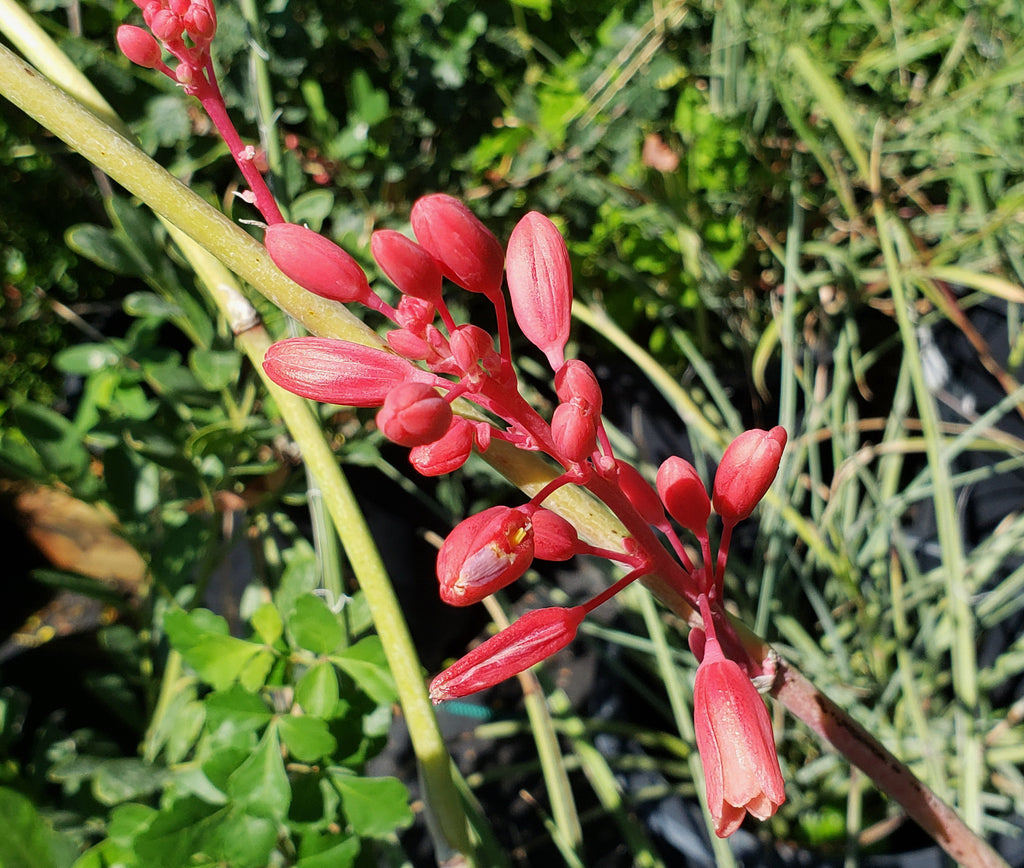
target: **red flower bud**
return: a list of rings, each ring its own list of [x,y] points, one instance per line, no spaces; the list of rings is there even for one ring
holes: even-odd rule
[[[449,338],[449,346],[459,370],[467,374],[481,369],[490,374],[496,373],[500,368],[500,358],[494,347],[493,337],[482,328],[471,324],[464,324],[453,330]]]
[[[551,432],[558,459],[573,464],[584,463],[597,448],[597,417],[592,413],[588,404],[580,399],[571,402],[559,404],[554,411],[551,422]]]
[[[213,4],[202,0],[192,0],[186,12],[182,15],[182,19],[185,31],[197,46],[207,45],[213,38],[216,31],[217,21]]]
[[[697,670],[694,692],[694,719],[697,745],[704,768],[708,805],[719,837],[727,837],[737,830],[748,812],[760,820],[769,818],[785,800],[784,782],[778,760],[770,721],[765,704],[750,680],[739,665],[725,657],[717,639],[707,633],[704,640],[703,658]]]
[[[119,47],[123,54],[133,63],[145,68],[156,68],[162,64],[162,52],[159,44],[153,35],[140,27],[129,25],[122,25],[117,28],[116,39]]]
[[[498,240],[470,210],[467,206],[454,197],[443,194],[432,194],[419,199],[414,203],[410,217],[416,239],[439,263],[444,274],[457,284],[468,290],[494,296],[500,292],[504,263],[504,252]]]
[[[771,485],[777,473],[787,438],[786,430],[779,425],[768,431],[753,428],[741,434],[727,447],[715,476],[713,494],[713,505],[716,512],[726,521],[735,523],[748,517]]]
[[[447,431],[439,440],[413,447],[409,454],[410,463],[422,475],[432,477],[452,472],[460,467],[465,463],[472,451],[474,443],[474,426],[462,417],[454,416]]]
[[[666,521],[664,508],[660,499],[649,481],[632,465],[619,459],[616,464],[618,485],[629,501],[647,523],[652,525],[659,526],[663,525]]]
[[[507,628],[488,639],[434,678],[429,689],[431,700],[436,703],[465,696],[494,685],[525,670],[569,645],[574,638],[586,612],[581,606],[570,608],[546,608],[528,612]]]
[[[552,561],[566,561],[576,555],[581,545],[576,528],[568,521],[552,511],[544,508],[538,508],[532,516],[534,536],[534,554],[536,558]]]
[[[266,351],[263,366],[270,379],[287,390],[304,397],[323,402],[358,407],[372,407],[382,405],[390,391],[403,382],[412,381],[431,384],[445,384],[443,380],[417,368],[401,357],[389,352],[346,341],[327,338],[302,337],[284,340],[274,344]]]
[[[600,416],[603,404],[603,396],[597,379],[590,367],[585,363],[576,359],[570,359],[557,371],[554,382],[556,394],[562,402],[569,402],[575,399],[581,399],[585,401],[595,416]]]
[[[365,273],[355,260],[339,246],[309,228],[295,224],[282,222],[269,225],[265,234],[264,243],[271,258],[281,271],[302,287],[319,296],[341,302],[365,302],[371,292]]]
[[[564,350],[570,331],[572,296],[572,271],[565,242],[557,228],[547,217],[537,212],[530,212],[518,222],[509,240],[506,259],[506,275],[514,315],[524,335],[545,354],[553,370],[559,370],[564,363]]]
[[[450,605],[465,606],[477,602],[512,583],[522,575],[532,562],[534,555],[533,531],[529,514],[524,509],[515,509],[505,506],[495,506],[470,517],[459,523],[447,537],[438,554],[437,567],[441,598]]]
[[[402,293],[437,304],[441,298],[442,274],[438,263],[426,249],[397,231],[384,229],[374,232],[371,237],[371,252],[380,267]]]
[[[162,8],[153,15],[149,23],[150,28],[154,36],[161,42],[173,42],[179,40],[183,31],[183,24],[181,18],[173,13],[170,9]]]
[[[674,456],[666,460],[659,468],[656,479],[658,493],[669,513],[679,524],[698,535],[707,534],[707,521],[710,515],[711,503],[704,484],[693,465],[680,457]]]
[[[412,447],[434,442],[445,434],[452,420],[452,412],[449,403],[432,387],[424,383],[405,382],[390,390],[376,418],[377,426],[387,438],[398,445]]]

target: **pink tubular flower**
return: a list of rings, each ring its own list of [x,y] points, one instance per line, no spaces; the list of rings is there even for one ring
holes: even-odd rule
[[[679,524],[698,535],[706,534],[707,522],[712,507],[704,483],[691,463],[677,456],[672,456],[659,467],[656,479],[658,493],[669,513]]]
[[[698,668],[694,690],[694,718],[697,744],[704,768],[708,805],[719,837],[727,837],[737,830],[748,812],[761,821],[770,817],[785,800],[784,783],[776,752],[771,725],[766,707],[756,689],[739,665],[725,657],[718,641],[710,631],[705,636],[702,661]]]
[[[659,527],[666,522],[664,507],[658,495],[649,483],[635,467],[619,459],[616,463],[617,471],[617,480],[620,488],[627,498],[645,521],[649,524]]]
[[[445,194],[433,194],[419,198],[414,204],[410,217],[416,239],[440,264],[445,275],[463,288],[492,297],[500,292],[504,263],[504,252],[500,243],[494,235],[460,200]]]
[[[438,304],[441,298],[442,274],[437,262],[431,254],[420,245],[395,230],[378,230],[371,235],[371,251],[377,263],[400,291],[408,295]]]
[[[736,523],[748,517],[771,485],[777,473],[787,438],[786,430],[779,425],[768,431],[753,429],[744,432],[731,443],[724,454],[715,476],[712,501],[715,511],[727,522]]]
[[[515,317],[524,335],[544,353],[553,370],[559,370],[564,363],[564,349],[569,336],[572,298],[572,272],[565,241],[551,220],[538,212],[530,212],[518,222],[509,240],[505,266],[510,297]]]
[[[530,514],[525,510],[502,506],[495,506],[469,517],[458,524],[447,537],[438,554],[437,569],[441,598],[450,605],[465,606],[475,603],[512,583],[524,573],[534,558],[534,538]]]
[[[272,345],[265,354],[263,368],[272,381],[291,392],[318,401],[356,407],[373,407],[382,405],[390,391],[403,382],[414,381],[443,385],[445,381],[415,367],[405,359],[390,352],[332,338],[301,337],[284,340]]]
[[[573,639],[586,613],[582,606],[570,608],[546,608],[528,612],[511,625],[481,644],[433,679],[429,689],[431,700],[436,703],[465,696],[494,685],[525,670],[567,646]]]
[[[282,272],[305,289],[317,295],[343,303],[356,302],[365,303],[371,292],[365,273],[355,260],[340,247],[321,235],[303,226],[283,222],[271,224],[266,230],[264,243],[271,258]]]
[[[415,446],[409,452],[409,461],[420,474],[430,477],[438,476],[454,471],[464,464],[473,450],[474,442],[474,429],[472,424],[462,417],[454,416],[446,433],[438,439],[432,442]]]
[[[403,382],[389,392],[376,418],[377,426],[387,438],[398,445],[413,447],[431,443],[441,438],[448,429],[453,417],[450,405],[434,388],[424,383],[414,382]]]

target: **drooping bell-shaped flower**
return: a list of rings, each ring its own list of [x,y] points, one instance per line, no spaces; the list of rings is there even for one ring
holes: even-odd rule
[[[707,533],[707,523],[711,509],[711,502],[704,484],[696,470],[691,463],[678,456],[672,456],[662,463],[657,473],[656,482],[658,493],[669,513],[680,525],[700,536]]]
[[[272,223],[266,230],[264,243],[271,258],[282,272],[305,289],[319,296],[344,303],[354,302],[367,303],[371,290],[365,274],[357,262],[338,245],[307,227],[291,223]]]
[[[724,655],[717,639],[710,630],[704,632],[703,657],[697,671],[694,692],[694,719],[697,745],[704,768],[708,805],[719,837],[727,837],[737,830],[748,813],[761,820],[769,818],[785,800],[784,782],[778,760],[770,720],[763,700],[742,668]]]
[[[447,432],[453,416],[450,404],[432,387],[424,383],[403,382],[390,391],[376,417],[377,425],[386,438],[399,445],[413,447],[431,443],[438,440]]]
[[[465,606],[478,602],[515,581],[524,573],[534,558],[534,540],[530,511],[504,506],[495,506],[467,518],[458,524],[445,539],[437,557],[437,571],[441,598],[450,605]]]
[[[748,517],[770,487],[778,471],[783,451],[787,441],[787,433],[783,427],[777,426],[768,431],[753,429],[744,432],[731,443],[724,454],[715,475],[712,503],[716,512],[727,522],[736,523]]]
[[[560,370],[564,361],[564,350],[570,333],[572,295],[572,271],[566,244],[561,234],[551,220],[538,212],[530,212],[518,222],[509,239],[505,264],[508,287],[515,318],[525,336],[544,353],[553,370]]]
[[[338,339],[311,337],[298,337],[277,342],[267,350],[263,363],[264,370],[275,383],[293,393],[321,402],[357,407],[373,407],[382,405],[390,391],[405,381],[444,385],[446,381],[416,367],[404,358],[393,353]]]
[[[506,628],[484,642],[434,678],[429,687],[430,699],[436,703],[465,696],[494,685],[521,672],[561,650],[571,643],[586,612],[582,606],[570,608],[547,608],[530,611]]]
[[[411,211],[410,219],[417,241],[440,263],[444,275],[463,288],[493,298],[500,293],[504,264],[504,252],[498,239],[460,200],[445,194],[433,194],[417,199]]]

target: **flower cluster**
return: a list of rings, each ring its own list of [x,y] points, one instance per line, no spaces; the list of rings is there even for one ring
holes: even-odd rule
[[[690,644],[699,659],[694,698],[698,746],[705,763],[709,802],[719,835],[731,835],[748,812],[763,820],[785,799],[767,711],[751,680],[762,668],[744,652],[723,609],[723,582],[732,527],[750,515],[775,478],[787,436],[782,428],[746,430],[723,453],[710,496],[693,465],[677,456],[662,463],[653,487],[636,468],[615,456],[602,423],[602,392],[594,372],[580,360],[566,357],[573,289],[569,255],[560,231],[548,217],[533,211],[521,219],[504,246],[461,200],[442,194],[425,196],[414,203],[409,217],[415,239],[387,228],[373,233],[369,247],[380,270],[398,290],[397,306],[384,301],[354,258],[330,240],[305,227],[285,222],[227,117],[208,53],[217,22],[211,0],[136,0],[148,29],[125,25],[118,32],[119,47],[132,61],[164,72],[201,101],[232,150],[267,224],[263,243],[280,271],[313,294],[344,303],[360,303],[390,321],[386,349],[321,337],[292,338],[273,345],[263,360],[269,378],[293,393],[322,402],[377,409],[376,426],[387,439],[410,449],[410,462],[422,475],[437,476],[460,468],[474,451],[485,452],[496,439],[547,455],[553,462],[553,479],[521,506],[496,506],[465,519],[450,532],[437,557],[440,597],[455,607],[473,604],[518,580],[536,559],[557,561],[592,554],[624,565],[624,576],[589,601],[570,608],[553,607],[531,611],[434,678],[429,689],[434,702],[460,697],[510,678],[570,644],[585,616],[637,579],[656,573],[702,614],[702,627],[691,631]],[[598,548],[580,538],[574,526],[544,503],[565,484],[585,487],[621,521],[626,533],[619,550]],[[512,356],[508,299],[518,328],[550,365],[556,406],[547,420],[522,397]],[[445,300],[446,282],[483,296],[493,306],[496,335],[472,323],[457,323]],[[713,558],[708,524],[714,512],[722,524],[717,556]],[[701,551],[696,564],[676,530],[692,533]],[[484,412],[470,418],[456,412],[455,399],[465,399]]]
[[[654,488],[633,466],[615,457],[601,422],[602,392],[593,371],[581,360],[565,357],[570,321],[573,276],[565,243],[553,221],[534,211],[517,223],[506,248],[458,199],[438,193],[418,200],[410,213],[415,240],[388,229],[373,233],[370,248],[380,268],[401,292],[397,308],[385,303],[353,258],[319,234],[292,224],[271,224],[264,240],[272,258],[285,274],[319,296],[366,305],[393,321],[385,350],[324,338],[293,338],[273,345],[263,367],[275,382],[298,394],[324,402],[378,408],[377,427],[391,441],[410,448],[410,462],[425,476],[450,472],[497,439],[546,454],[558,464],[556,476],[524,505],[492,507],[465,519],[446,538],[436,560],[441,599],[456,607],[476,603],[520,578],[535,559],[564,560],[579,554],[597,555],[626,565],[627,573],[610,587],[582,605],[533,610],[483,643],[432,680],[429,691],[434,702],[465,696],[519,673],[570,644],[585,616],[634,580],[657,571],[703,614],[704,627],[691,633],[691,645],[701,658],[695,690],[697,742],[706,763],[709,800],[719,835],[732,834],[746,813],[769,817],[785,798],[766,709],[751,681],[758,664],[745,658],[722,608],[724,572],[732,528],[751,513],[773,482],[787,438],[783,428],[748,430],[731,443],[720,462],[710,496],[692,464],[679,457],[668,458],[658,470]],[[543,503],[565,484],[582,485],[606,503],[628,530],[621,550],[599,549],[581,540],[574,526]],[[509,323],[502,286],[506,281],[515,323],[551,365],[556,406],[548,422],[521,397],[510,348]],[[497,338],[476,325],[456,323],[441,294],[445,279],[493,302],[498,326]],[[493,422],[470,421],[452,411],[454,398],[468,399],[491,415]],[[694,564],[675,527],[691,532],[701,548],[700,567]],[[713,511],[723,522],[718,555],[713,559],[708,524]]]

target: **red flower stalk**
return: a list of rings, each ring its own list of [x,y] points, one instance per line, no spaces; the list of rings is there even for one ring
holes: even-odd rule
[[[778,760],[770,721],[765,704],[748,677],[737,663],[726,658],[715,635],[709,602],[704,594],[700,596],[700,606],[705,624],[703,658],[698,668],[694,690],[694,718],[697,744],[704,768],[708,805],[719,837],[727,837],[737,830],[748,812],[762,821],[770,817],[785,800],[784,782]]]
[[[328,338],[300,337],[277,342],[267,350],[262,367],[276,384],[300,396],[323,402],[356,407],[373,407],[382,405],[390,391],[403,382],[412,381],[442,386],[450,385],[448,381],[415,367],[405,359],[390,352],[347,341]]]
[[[570,608],[546,608],[528,612],[511,625],[482,643],[432,680],[429,690],[431,700],[436,703],[465,696],[494,685],[525,670],[564,648],[573,640],[586,612],[582,606]]]
[[[778,471],[781,458],[787,439],[787,433],[780,425],[768,431],[753,429],[744,432],[731,443],[724,453],[715,476],[712,502],[715,510],[727,524],[734,524],[748,517],[770,487]]]
[[[564,363],[564,351],[570,332],[572,293],[572,270],[565,241],[551,220],[537,212],[530,212],[518,222],[509,239],[505,265],[508,286],[514,314],[523,334],[544,353],[553,370],[558,371]]]
[[[466,606],[477,602],[512,583],[524,573],[534,558],[534,540],[530,511],[504,506],[495,506],[467,518],[458,524],[447,537],[439,552],[437,560],[437,573],[442,599],[451,605]]]
[[[453,416],[450,405],[434,388],[424,383],[403,382],[389,392],[376,418],[377,426],[387,438],[398,445],[413,447],[433,443],[445,435],[452,421]]]

